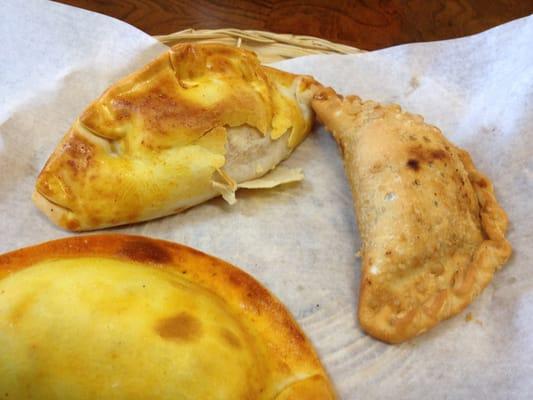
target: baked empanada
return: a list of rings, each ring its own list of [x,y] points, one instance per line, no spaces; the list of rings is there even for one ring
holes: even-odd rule
[[[445,138],[438,129],[425,123],[421,117],[404,112],[396,105],[381,105],[373,101],[362,102],[356,97],[340,98],[330,89],[325,89],[315,97],[312,104],[317,116],[333,134],[343,154],[346,172],[351,185],[362,243],[362,270],[358,314],[361,327],[372,336],[390,343],[401,342],[425,331],[444,319],[458,313],[472,301],[491,280],[495,271],[503,265],[511,254],[511,248],[504,236],[508,222],[506,215],[495,199],[492,186],[488,179],[476,170],[467,152],[456,147]]]
[[[83,231],[147,220],[179,212],[221,194],[231,203],[240,184],[255,188],[261,185],[252,181],[266,174],[288,156],[310,131],[314,117],[310,106],[312,77],[294,75],[261,65],[254,53],[234,47],[211,44],[182,44],[174,47],[139,71],[132,74],[112,86],[79,117],[53,153],[38,177],[33,198],[36,205],[55,223],[70,230]],[[302,178],[302,173],[278,174],[279,183]]]
[[[0,391],[2,398],[16,399],[65,400],[149,399],[153,400],[206,399],[330,400],[336,398],[332,385],[309,341],[283,305],[259,283],[242,271],[220,260],[184,246],[136,236],[103,235],[62,239],[0,255]]]

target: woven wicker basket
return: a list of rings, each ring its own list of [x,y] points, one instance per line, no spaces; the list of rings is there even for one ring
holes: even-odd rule
[[[306,55],[321,54],[352,54],[362,52],[362,50],[352,47],[328,41],[324,39],[308,36],[300,36],[289,34],[280,34],[262,31],[230,29],[204,30],[187,29],[182,31],[167,35],[160,36],[156,36],[157,39],[169,46],[184,42],[216,43],[234,45],[251,50],[258,54],[261,62],[266,63],[274,62]]]

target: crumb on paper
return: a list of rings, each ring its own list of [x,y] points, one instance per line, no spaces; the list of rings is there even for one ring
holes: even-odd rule
[[[468,312],[465,317],[465,322],[469,322],[473,321],[480,326],[483,326],[483,322],[482,321],[478,319],[474,319],[472,312]]]
[[[417,90],[420,85],[420,82],[418,77],[413,75],[409,81],[409,87],[405,93],[405,96],[409,96],[410,95]]]

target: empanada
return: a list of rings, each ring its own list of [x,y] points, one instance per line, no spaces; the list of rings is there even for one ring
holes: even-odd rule
[[[330,381],[309,341],[283,305],[259,283],[242,271],[218,259],[181,245],[136,236],[102,235],[62,239],[0,255],[0,394],[5,399],[74,400],[112,399],[129,400],[175,400],[184,399],[237,400],[242,399],[267,400],[330,400],[336,397]]]
[[[119,81],[88,107],[67,133],[46,164],[38,178],[33,198],[36,205],[55,223],[70,230],[83,231],[147,220],[175,213],[221,194],[231,203],[239,184],[257,187],[262,185],[249,182],[266,174],[291,153],[310,131],[314,116],[310,106],[312,77],[294,75],[261,65],[254,53],[234,47],[211,44],[182,44],[174,47],[140,70]],[[284,176],[276,175],[280,183],[303,177],[301,173]]]
[[[351,185],[362,243],[362,272],[358,313],[361,327],[372,336],[387,342],[400,342],[422,333],[444,319],[458,313],[472,301],[491,280],[495,271],[503,265],[511,254],[511,248],[504,236],[508,222],[506,215],[495,199],[491,182],[476,170],[467,152],[456,147],[445,138],[438,129],[425,123],[421,117],[404,112],[396,105],[381,105],[373,101],[362,102],[356,97],[340,98],[329,88],[316,95],[312,104],[317,116],[333,134],[343,154],[346,172]]]

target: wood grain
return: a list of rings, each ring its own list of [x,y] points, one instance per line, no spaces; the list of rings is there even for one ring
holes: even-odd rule
[[[62,2],[115,17],[131,24],[152,35],[167,34],[188,28],[230,28],[266,30],[274,32],[317,36],[363,49],[371,50],[409,42],[440,40],[473,34],[520,17],[533,13],[533,1],[529,0],[291,0],[280,1],[276,0],[109,0],[59,0]]]

